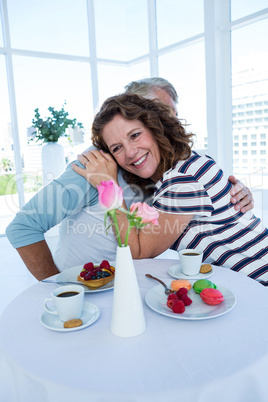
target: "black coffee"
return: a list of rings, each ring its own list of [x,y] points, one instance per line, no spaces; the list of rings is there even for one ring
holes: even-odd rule
[[[183,255],[188,256],[195,256],[200,254],[198,253],[194,253],[188,252],[190,253],[183,253]]]
[[[71,297],[76,295],[80,293],[73,291],[67,291],[69,292],[64,292],[60,294],[57,295],[57,297]]]

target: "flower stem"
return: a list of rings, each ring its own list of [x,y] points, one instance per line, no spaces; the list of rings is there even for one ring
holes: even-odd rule
[[[128,244],[128,239],[130,231],[133,226],[129,225],[129,226],[126,233],[125,242],[125,246],[129,245]]]
[[[122,247],[121,236],[120,238],[120,233],[117,220],[116,214],[116,210],[111,210],[109,211],[109,215],[112,219],[115,227],[116,236],[119,247]]]

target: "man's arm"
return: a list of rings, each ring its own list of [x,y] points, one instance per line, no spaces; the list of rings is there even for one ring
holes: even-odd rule
[[[16,248],[28,269],[38,280],[46,278],[59,272],[54,262],[49,248],[44,237],[44,233],[59,223],[66,217],[76,213],[87,205],[93,205],[97,203],[97,190],[92,187],[83,177],[75,173],[69,165],[63,174],[43,188],[19,211],[13,220],[8,226],[6,230],[6,234],[13,247]],[[82,166],[78,162],[74,162]]]
[[[241,210],[242,214],[254,208],[254,201],[253,196],[251,192],[248,187],[245,186],[242,182],[238,180],[232,175],[233,176],[229,176],[228,180],[235,186],[230,190],[231,200],[232,204],[236,204],[234,208],[238,211]]]
[[[28,269],[37,280],[41,280],[56,274],[60,272],[54,263],[52,255],[50,250],[45,240],[22,247],[17,248],[18,253],[24,262]]]

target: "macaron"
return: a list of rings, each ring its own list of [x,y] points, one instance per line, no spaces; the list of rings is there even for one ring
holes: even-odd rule
[[[181,288],[187,288],[185,289],[190,290],[192,286],[189,280],[185,279],[179,279],[177,280],[173,280],[171,283],[171,289],[175,291],[177,291]]]
[[[210,288],[206,288],[202,290],[200,294],[201,299],[207,304],[212,305],[217,305],[223,302],[224,301],[224,297],[222,293],[217,289]]]
[[[198,280],[193,284],[193,288],[196,293],[200,293],[203,289],[208,288],[212,288],[216,289],[217,288],[215,284],[212,282],[206,279],[200,279],[202,280]]]

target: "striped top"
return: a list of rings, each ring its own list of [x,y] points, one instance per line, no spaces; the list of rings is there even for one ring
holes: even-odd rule
[[[156,184],[153,201],[153,205],[157,210],[167,213],[189,214],[194,215],[191,221],[170,249],[178,250],[186,248],[196,248],[202,250],[204,255],[203,261],[212,264],[229,268],[247,275],[253,279],[260,281],[263,285],[268,286],[268,229],[262,229],[261,219],[257,218],[249,211],[245,214],[234,210],[234,206],[230,201],[230,192],[232,185],[213,159],[205,155],[200,155],[193,151],[189,159],[178,162],[176,166],[165,173],[162,178]],[[177,228],[170,228],[171,231]]]

